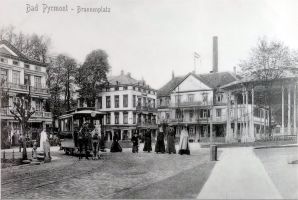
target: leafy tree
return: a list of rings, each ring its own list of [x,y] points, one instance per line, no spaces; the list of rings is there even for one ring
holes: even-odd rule
[[[57,56],[49,58],[50,62],[47,71],[48,76],[47,83],[49,89],[51,94],[50,103],[50,107],[52,111],[54,117],[58,116],[69,110],[73,108],[73,98],[72,98],[74,90],[74,81],[77,69],[77,65],[76,61],[72,58],[64,54],[60,54]]]
[[[95,100],[99,91],[106,82],[107,80],[107,73],[109,72],[110,66],[108,61],[108,57],[107,53],[103,50],[98,49],[93,51],[89,54],[87,56],[84,63],[83,64],[78,70],[78,71],[76,75],[76,82],[79,88],[78,92],[79,92],[80,97],[84,98],[86,100],[88,108],[89,107],[94,107],[95,105]]]
[[[258,98],[258,103],[269,106],[269,132],[271,135],[272,129],[272,108],[274,97],[273,99],[274,92],[272,86],[275,80],[285,77],[289,74],[289,69],[293,69],[297,63],[297,58],[293,52],[286,46],[282,42],[276,41],[269,41],[266,39],[262,39],[258,41],[257,47],[253,48],[250,57],[246,60],[241,62],[240,67],[242,72],[242,76],[251,78],[252,80],[261,81],[264,87],[264,91],[262,93],[261,98]]]

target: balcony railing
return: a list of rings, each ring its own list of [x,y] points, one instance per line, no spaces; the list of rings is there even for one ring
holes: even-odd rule
[[[48,119],[52,118],[52,113],[50,112],[39,111],[35,111],[35,112],[32,116],[32,117],[37,118],[48,118]],[[9,108],[1,108],[0,111],[1,111],[1,115],[4,116],[14,116],[11,113]]]
[[[139,111],[144,111],[153,112],[157,112],[157,108],[150,106],[138,106],[140,105],[136,106],[136,110]]]
[[[157,125],[155,121],[151,121],[153,122],[137,122],[137,126],[146,127],[156,127]]]
[[[36,93],[48,94],[49,92],[49,90],[47,88],[35,87],[27,85],[18,84],[9,82],[5,82],[7,83],[4,83],[2,87],[12,89],[27,91],[29,91],[29,87],[31,87],[31,92]]]
[[[180,101],[182,102],[177,103],[179,102],[175,102],[171,104],[171,107],[189,107],[204,106],[208,106],[212,105],[212,101],[191,101],[193,102],[185,101]]]

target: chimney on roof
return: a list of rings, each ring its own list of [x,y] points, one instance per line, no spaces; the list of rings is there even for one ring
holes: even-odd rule
[[[213,71],[214,73],[218,72],[218,38],[217,36],[213,36]]]
[[[124,75],[124,71],[122,69],[121,71],[121,75]]]
[[[174,69],[172,72],[172,79],[174,79],[175,78]]]
[[[127,75],[130,79],[131,77],[131,73],[129,72],[128,71]]]
[[[237,74],[236,67],[235,65],[233,68],[233,69],[235,76]]]

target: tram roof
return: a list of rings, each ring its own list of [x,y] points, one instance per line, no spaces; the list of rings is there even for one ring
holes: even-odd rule
[[[100,111],[88,110],[81,110],[79,111],[75,111],[68,114],[66,114],[59,116],[59,120],[60,119],[71,117],[75,115],[86,114],[90,114],[91,116],[91,113],[95,113],[97,116],[97,114],[101,115],[99,114],[103,115],[107,113],[105,112]]]

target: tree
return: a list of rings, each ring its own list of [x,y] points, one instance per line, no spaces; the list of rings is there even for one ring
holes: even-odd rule
[[[52,113],[54,117],[58,116],[62,114],[66,111],[71,110],[73,106],[73,98],[72,98],[74,90],[74,81],[77,69],[77,65],[76,61],[72,58],[68,56],[63,54],[58,55],[50,58],[50,61],[47,70],[48,77],[47,82],[48,87],[50,90],[51,95],[50,102],[50,106]]]
[[[9,26],[5,27],[0,28],[0,40],[6,40],[13,45],[20,51],[27,56],[32,59],[34,59],[43,63],[46,63],[48,57],[49,49],[51,42],[50,38],[48,36],[42,35],[31,34],[31,35],[27,34],[26,36],[23,32],[16,33],[15,28],[14,26]]]
[[[296,68],[295,64],[297,63],[297,58],[293,52],[286,46],[282,42],[276,41],[269,41],[266,39],[260,39],[257,47],[253,48],[250,57],[246,60],[241,62],[240,66],[242,73],[242,77],[249,77],[253,80],[257,81],[261,81],[265,89],[262,93],[262,99],[259,99],[259,103],[269,106],[269,132],[271,135],[272,129],[272,116],[273,94],[272,85],[276,79],[277,80],[286,76],[289,68]]]
[[[109,72],[110,66],[108,62],[108,56],[106,52],[102,50],[98,49],[93,51],[89,54],[87,56],[84,63],[83,64],[78,70],[77,74],[76,75],[76,82],[79,87],[78,91],[80,96],[86,100],[88,108],[89,107],[94,107],[97,94],[104,84],[106,83],[107,79],[107,73]]]
[[[23,136],[23,149],[22,158],[23,160],[27,160],[26,140],[27,132],[29,127],[29,123],[28,122],[31,117],[35,112],[36,111],[32,109],[31,101],[31,97],[30,86],[28,94],[23,94],[19,93],[17,96],[17,100],[13,103],[14,105],[13,109],[10,110],[11,113],[14,117],[19,123],[21,127],[21,132]]]

